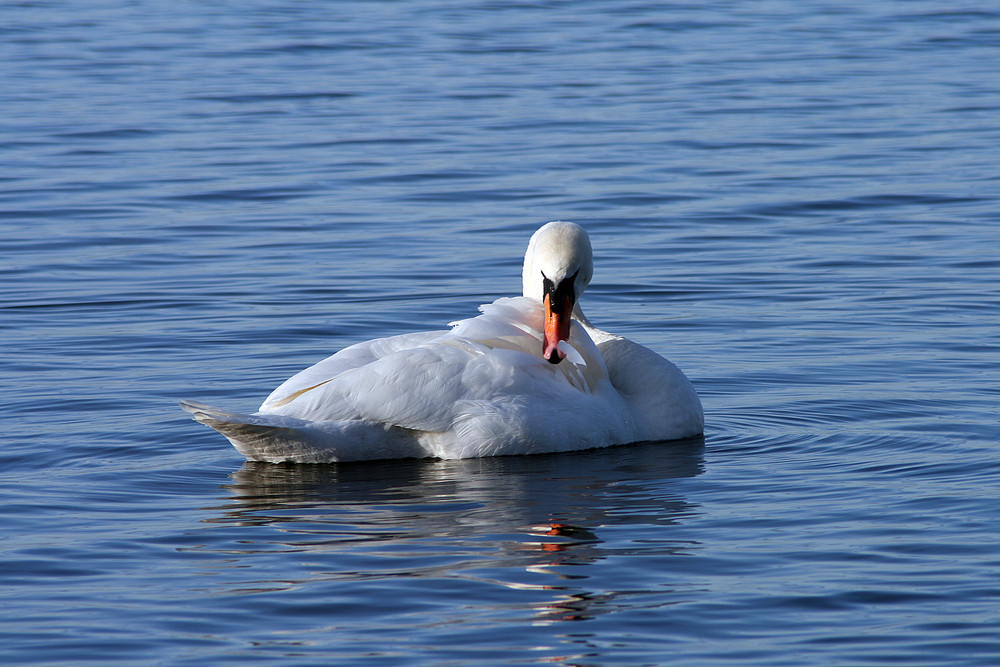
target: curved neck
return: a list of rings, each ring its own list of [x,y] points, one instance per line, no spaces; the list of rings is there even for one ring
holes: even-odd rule
[[[574,306],[572,316],[583,324],[588,328],[592,329],[596,329],[582,311],[582,310],[578,301]]]

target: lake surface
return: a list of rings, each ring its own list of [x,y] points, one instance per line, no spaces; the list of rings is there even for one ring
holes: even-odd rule
[[[917,1],[642,3],[490,1],[165,3],[110,1],[9,4],[0,9],[0,402],[3,406],[0,493],[0,663],[14,665],[848,665],[996,665],[1000,648],[1000,8],[992,3]],[[251,411],[286,377],[348,344],[375,337],[439,327],[520,288],[520,261],[530,232],[551,218],[574,220],[590,230],[598,266],[583,303],[593,322],[658,350],[691,376],[707,409],[704,439],[532,457],[305,466],[245,463],[221,436],[187,419],[175,404],[185,398]]]

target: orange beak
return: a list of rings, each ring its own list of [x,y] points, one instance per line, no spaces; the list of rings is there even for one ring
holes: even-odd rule
[[[557,348],[560,341],[567,341],[570,335],[572,310],[574,305],[571,296],[559,290],[554,290],[544,295],[544,327],[543,358],[554,364],[559,363],[567,355]]]

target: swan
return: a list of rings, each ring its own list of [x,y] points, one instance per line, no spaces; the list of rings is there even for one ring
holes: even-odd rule
[[[352,345],[295,375],[276,388],[254,414],[239,414],[191,401],[180,404],[197,421],[219,431],[247,460],[310,463],[413,457],[462,458],[575,450],[645,441],[669,440],[701,435],[704,424],[702,404],[691,382],[674,364],[645,347],[591,325],[578,304],[593,275],[593,252],[587,232],[575,223],[558,221],[545,224],[530,237],[522,269],[523,297],[505,297],[480,307],[478,316],[452,323],[450,330],[403,334]]]

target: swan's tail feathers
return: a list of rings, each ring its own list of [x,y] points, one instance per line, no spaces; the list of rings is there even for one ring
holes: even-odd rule
[[[293,460],[304,462],[318,462],[307,434],[296,428],[274,424],[255,416],[236,413],[219,408],[191,401],[181,401],[180,407],[191,414],[193,419],[217,431],[227,438],[239,452],[249,460],[257,460],[277,462]],[[337,459],[324,457],[328,461]]]
[[[191,414],[193,419],[202,423],[208,424],[215,421],[227,423],[236,420],[250,419],[249,415],[243,415],[212,406],[189,400],[183,400],[178,404],[183,410]]]
[[[246,415],[191,401],[180,401],[180,407],[192,415],[193,419],[221,433],[248,460],[273,462],[320,463],[360,460],[427,456],[428,452],[420,445],[414,432],[361,420],[325,421],[317,422],[275,415],[260,414]]]

